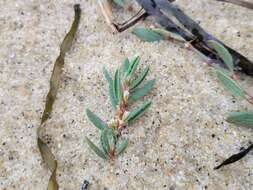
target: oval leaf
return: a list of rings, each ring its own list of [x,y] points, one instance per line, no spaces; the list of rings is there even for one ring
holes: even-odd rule
[[[227,121],[230,123],[232,123],[236,125],[242,126],[244,127],[253,128],[253,111],[249,112],[234,112],[230,113],[226,120]]]
[[[124,7],[125,1],[126,0],[113,0],[114,3],[121,7]]]
[[[149,102],[145,102],[143,105],[131,112],[125,120],[125,122],[129,122],[128,123],[133,121],[137,119],[145,113],[150,106],[151,104],[150,100]]]
[[[163,35],[159,33],[145,28],[139,27],[138,28],[134,28],[132,32],[134,34],[142,40],[147,42],[151,42],[163,40]]]
[[[125,75],[129,67],[130,63],[128,58],[126,58],[123,62],[121,69],[124,77],[125,76],[124,73]]]
[[[224,72],[220,70],[216,70],[217,75],[220,81],[223,85],[225,88],[226,89],[232,93],[235,97],[238,97],[242,99],[245,99],[246,97],[244,90],[236,83],[238,82],[236,82],[225,73]]]
[[[108,71],[104,68],[104,75],[109,84],[109,95],[111,103],[114,109],[116,109],[117,103],[116,96],[115,98],[114,91],[114,86],[113,81]]]
[[[94,125],[95,126],[99,129],[102,130],[106,128],[107,126],[107,124],[103,121],[96,115],[88,109],[86,109],[86,113],[89,119]]]
[[[128,145],[128,141],[129,143],[128,139],[124,139],[122,143],[118,144],[116,148],[116,154],[118,155],[122,154],[127,147]]]
[[[109,151],[110,148],[108,139],[106,134],[107,128],[105,129],[101,132],[100,138],[100,142],[105,154],[107,155]]]
[[[130,97],[130,101],[135,101],[141,98],[151,91],[152,89],[155,84],[155,79],[154,79],[152,80],[151,80],[144,84],[144,86],[140,88],[136,88],[133,92]]]
[[[130,88],[132,91],[134,89],[140,85],[147,75],[149,71],[149,66],[147,66],[140,74],[137,78],[137,79],[134,80],[131,85]]]
[[[226,48],[220,43],[216,41],[212,40],[211,40],[207,42],[209,43],[208,44],[218,53],[219,57],[223,60],[227,67],[230,71],[231,72],[233,73],[234,69],[233,59],[232,56]]]
[[[128,69],[127,73],[127,77],[130,78],[131,78],[133,74],[136,70],[138,66],[140,61],[140,57],[138,55],[131,63]]]
[[[158,29],[153,29],[153,31],[158,33],[162,35],[164,38],[173,39],[180,42],[186,42],[186,41],[181,35],[174,32],[171,32],[163,29],[157,28]]]
[[[118,105],[122,98],[122,92],[121,83],[120,74],[119,70],[116,70],[114,77],[114,94],[116,99],[117,105]]]
[[[100,157],[104,159],[107,159],[107,156],[96,146],[93,142],[89,140],[90,139],[86,137],[86,141],[90,148]]]

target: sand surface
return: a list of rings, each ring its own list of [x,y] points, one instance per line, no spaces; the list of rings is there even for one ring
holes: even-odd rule
[[[250,105],[234,98],[222,88],[212,70],[202,63],[201,59],[193,52],[185,49],[182,45],[170,42],[148,43],[142,42],[128,31],[120,34],[112,34],[105,22],[94,0],[73,1],[69,0],[0,0],[0,164],[0,190],[45,190],[50,175],[41,159],[36,143],[36,131],[40,122],[54,61],[59,53],[59,45],[71,24],[73,16],[73,3],[80,3],[83,10],[78,34],[72,50],[67,55],[61,88],[54,106],[52,117],[46,124],[44,136],[58,160],[59,167],[57,175],[61,190],[79,190],[84,179],[91,183],[90,189],[95,190],[157,190],[203,190],[251,190],[253,185],[253,154],[240,161],[216,172],[212,168],[228,156],[239,151],[242,146],[246,147],[253,136],[253,130],[237,127],[224,121],[227,113],[236,110],[250,109]],[[151,69],[148,79],[156,78],[157,82],[154,90],[145,99],[152,99],[153,103],[150,109],[145,115],[125,131],[131,142],[125,153],[112,164],[102,160],[92,152],[84,141],[85,136],[89,136],[94,142],[98,143],[98,132],[88,120],[84,112],[87,107],[108,122],[113,115],[107,92],[108,87],[102,73],[104,66],[112,72],[119,66],[125,57],[131,58],[140,54],[142,65],[150,65]],[[205,29],[232,47],[253,60],[253,11],[233,5],[220,3],[212,0],[178,0],[177,4],[188,14],[201,24]],[[253,93],[253,80],[249,77],[242,76],[242,84]],[[116,20],[125,19],[131,14],[115,9]],[[138,24],[143,26],[147,22]]]

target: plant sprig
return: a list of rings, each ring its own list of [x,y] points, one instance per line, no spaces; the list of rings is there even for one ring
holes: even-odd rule
[[[107,69],[104,68],[104,75],[109,85],[109,95],[111,103],[115,111],[115,116],[110,122],[106,123],[101,119],[94,113],[88,109],[86,111],[87,116],[93,125],[100,130],[100,141],[101,149],[96,145],[86,136],[86,141],[90,148],[100,157],[106,160],[114,160],[118,156],[124,152],[129,143],[129,139],[121,139],[121,133],[123,129],[134,121],[142,116],[148,109],[151,105],[151,101],[147,101],[143,103],[140,107],[136,108],[132,111],[128,111],[128,105],[138,100],[146,95],[151,91],[155,84],[155,79],[147,81],[146,83],[141,86],[147,75],[149,71],[149,66],[145,67],[137,77],[135,77],[136,70],[138,66],[140,61],[140,57],[138,56],[130,62],[128,58],[124,60],[122,66],[114,72],[113,78],[110,74]]]
[[[226,66],[226,68],[222,68],[219,66],[214,66],[215,69],[219,80],[226,90],[228,91],[234,96],[243,100],[245,100],[249,102],[249,103],[253,105],[253,97],[243,89],[239,83],[238,78],[234,72],[234,65],[232,56],[229,52],[223,45],[216,41],[209,41],[209,45],[213,48],[214,48],[219,57],[222,59]],[[242,111],[238,112],[231,112],[226,119],[227,122],[237,125],[250,128],[253,128],[253,111]],[[231,156],[227,159],[223,161],[220,165],[217,166],[213,169],[218,169],[226,165],[231,164],[241,159],[247,155],[253,148],[253,144],[250,145],[250,146],[243,150],[238,153]]]

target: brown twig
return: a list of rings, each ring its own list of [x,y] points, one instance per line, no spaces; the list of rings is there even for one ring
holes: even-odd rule
[[[223,2],[230,3],[240,6],[250,9],[252,9],[253,11],[253,3],[248,2],[243,0],[215,0],[218,1]]]

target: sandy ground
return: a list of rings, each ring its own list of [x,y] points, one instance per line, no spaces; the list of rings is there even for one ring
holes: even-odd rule
[[[151,43],[142,42],[129,32],[113,35],[105,23],[94,0],[73,1],[69,0],[0,0],[0,157],[0,190],[46,190],[49,174],[42,161],[36,145],[36,130],[39,124],[49,86],[49,81],[54,61],[59,52],[59,46],[71,23],[74,14],[72,7],[74,3],[80,3],[83,10],[78,34],[73,48],[66,58],[66,65],[62,79],[63,83],[54,106],[52,117],[47,123],[44,136],[58,159],[59,167],[57,175],[61,190],[73,190],[80,189],[83,180],[87,179],[91,184],[90,189],[114,190],[125,189],[151,190],[155,189],[178,190],[251,190],[253,185],[253,156],[249,155],[241,161],[218,171],[212,169],[227,156],[240,150],[241,146],[247,146],[253,135],[253,130],[233,126],[223,120],[229,111],[250,108],[248,104],[235,99],[221,87],[211,69],[207,67],[195,53],[184,49],[181,45],[169,42]],[[89,108],[107,121],[114,115],[108,97],[107,84],[102,75],[102,68],[107,67],[112,73],[125,57],[132,58],[137,55],[141,56],[143,65],[150,65],[151,71],[148,78],[157,78],[155,89],[144,99],[153,99],[153,104],[149,111],[126,131],[131,143],[125,153],[112,164],[100,159],[89,149],[84,141],[85,136],[89,136],[94,142],[98,142],[98,132],[87,119],[84,113],[85,108]],[[178,0],[177,4],[200,23],[206,30],[253,60],[253,11],[227,4],[219,3],[212,0]],[[251,78],[243,76],[243,85],[252,91],[253,82]],[[116,18],[126,18],[130,15],[116,10]]]

